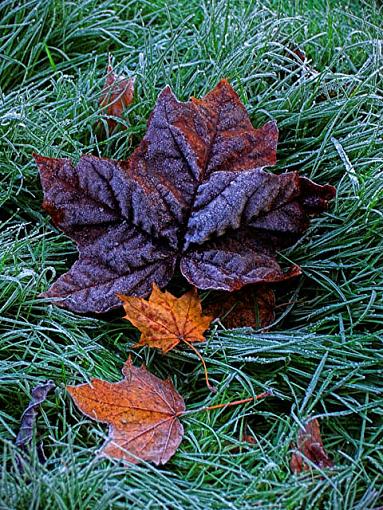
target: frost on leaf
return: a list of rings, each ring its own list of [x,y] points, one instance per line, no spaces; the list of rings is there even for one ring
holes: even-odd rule
[[[248,284],[278,282],[300,274],[300,269],[296,266],[284,273],[276,258],[276,251],[295,242],[309,226],[309,215],[323,212],[336,191],[331,185],[320,186],[294,172],[274,176],[263,168],[275,165],[278,134],[276,122],[270,122],[257,129],[253,128],[245,108],[228,82],[223,80],[201,100],[193,98],[186,103],[178,101],[168,86],[163,90],[149,119],[146,135],[128,160],[122,162],[84,155],[76,166],[69,160],[35,156],[40,172],[44,195],[44,206],[56,225],[76,242],[79,250],[79,258],[68,272],[59,278],[45,294],[60,305],[77,312],[104,312],[119,305],[117,293],[143,297],[149,295],[153,282],[162,288],[168,283],[177,267],[191,284],[198,288],[230,291],[237,290]]]

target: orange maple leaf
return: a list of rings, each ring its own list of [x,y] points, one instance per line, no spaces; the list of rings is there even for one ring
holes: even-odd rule
[[[142,332],[139,342],[134,347],[146,345],[160,349],[166,353],[182,342],[190,346],[201,360],[204,367],[207,385],[212,391],[216,389],[209,384],[205,362],[201,355],[190,343],[195,342],[201,342],[205,340],[204,332],[208,329],[214,317],[208,316],[203,316],[201,304],[196,287],[178,298],[167,291],[162,292],[155,282],[152,287],[152,292],[148,300],[141,298],[117,294],[123,302],[124,309],[126,314],[124,318],[128,320]]]
[[[141,298],[119,295],[123,303],[124,309],[126,314],[124,318],[128,320],[141,331],[142,335],[139,342],[135,346],[147,345],[161,349],[165,353],[169,351],[182,341],[186,343],[193,342],[200,342],[205,340],[204,333],[209,327],[213,317],[202,315],[201,303],[195,288],[178,298],[167,291],[162,292],[157,285],[153,283],[152,292],[148,300]]]
[[[130,358],[125,364],[122,371],[125,378],[117,383],[111,383],[98,379],[92,379],[90,383],[83,384],[76,386],[66,386],[77,406],[84,414],[93,419],[109,424],[109,436],[101,450],[102,455],[136,463],[140,460],[150,461],[156,464],[165,464],[175,452],[182,440],[184,429],[177,417],[185,413],[184,400],[174,387],[170,380],[162,380],[147,371],[145,365],[139,368],[135,367]]]
[[[158,465],[164,464],[173,456],[182,440],[184,430],[179,418],[186,414],[194,413],[235,406],[267,397],[271,392],[265,392],[255,396],[227,403],[223,403],[186,411],[185,404],[182,396],[178,393],[169,379],[165,380],[160,379],[149,372],[144,365],[139,368],[134,366],[130,357],[125,364],[122,371],[124,379],[116,383],[112,383],[99,379],[91,379],[90,383],[81,384],[77,386],[67,386],[68,391],[81,412],[92,419],[109,424],[109,435],[100,452],[102,456],[119,459],[135,464],[141,460],[153,462]]]

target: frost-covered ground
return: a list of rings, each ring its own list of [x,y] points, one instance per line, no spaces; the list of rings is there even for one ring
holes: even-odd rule
[[[372,2],[300,1],[277,0],[263,3],[248,1],[153,0],[149,2],[109,0],[66,1],[50,0],[0,1],[0,259],[1,437],[3,446],[0,507],[5,509],[102,510],[111,508],[174,509],[317,509],[371,510],[382,504],[382,382],[378,376],[382,366],[383,268],[382,11]],[[244,102],[256,127],[272,117],[277,120],[281,135],[277,172],[288,168],[336,186],[339,192],[328,213],[314,220],[306,237],[279,258],[301,264],[305,275],[292,286],[278,289],[277,323],[270,333],[214,329],[202,350],[218,393],[212,396],[204,386],[202,368],[192,352],[180,349],[165,356],[152,351],[130,349],[137,333],[117,316],[107,319],[81,318],[45,302],[37,297],[75,258],[74,244],[54,228],[41,208],[42,193],[32,152],[76,158],[86,152],[120,159],[131,153],[145,131],[146,121],[159,91],[169,82],[181,99],[204,94],[223,77],[229,78]],[[185,438],[175,457],[161,470],[145,464],[131,469],[95,456],[107,428],[81,416],[72,405],[63,386],[95,376],[118,381],[122,364],[130,352],[160,377],[170,376],[190,408],[236,400],[272,387],[276,397],[251,405],[191,415],[184,418]],[[126,127],[107,139],[97,136],[98,106],[109,51],[118,71],[136,74],[136,100],[125,120]],[[37,441],[43,440],[48,462],[41,466],[34,454],[21,475],[17,469],[14,441],[21,415],[35,383],[51,378],[58,386],[45,403],[37,427]],[[289,468],[292,444],[301,423],[311,416],[319,416],[325,448],[336,465],[332,471],[292,475]],[[306,51],[309,65],[303,66],[294,50],[298,46]],[[244,429],[255,437],[255,444],[240,443]]]

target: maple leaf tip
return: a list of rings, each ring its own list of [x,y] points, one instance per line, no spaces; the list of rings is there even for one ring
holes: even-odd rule
[[[301,275],[302,274],[302,270],[300,266],[298,265],[293,265],[289,271],[288,272],[289,276],[293,276],[292,277]]]
[[[48,300],[56,305],[56,306],[61,307],[65,307],[66,305],[65,300],[66,302],[66,298],[58,296],[52,289],[53,286],[52,286],[45,291],[39,294],[38,297],[44,299],[50,299]]]
[[[329,184],[327,184],[323,186],[324,189],[326,194],[325,198],[326,200],[330,200],[334,198],[336,195],[337,191],[336,187],[333,186]]]
[[[226,78],[222,78],[217,84],[215,88],[221,88],[228,87],[232,88],[232,87],[228,79]]]
[[[167,84],[160,93],[158,97],[158,99],[162,98],[163,97],[170,96],[175,97],[175,96],[170,85],[168,84]]]
[[[269,129],[271,128],[277,133],[275,134],[279,134],[279,130],[278,128],[277,121],[273,119],[267,122],[266,121],[265,127],[266,125]]]
[[[45,161],[51,159],[34,152],[33,151],[32,156],[36,163],[38,165],[45,162]]]
[[[234,97],[239,99],[239,97],[237,93],[227,78],[222,78],[217,84],[205,97],[210,97],[211,94],[213,97],[217,94],[221,94],[222,92],[227,94],[231,97]]]

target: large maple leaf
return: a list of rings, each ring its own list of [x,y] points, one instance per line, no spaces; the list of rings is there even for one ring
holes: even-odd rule
[[[242,103],[227,81],[223,80],[202,99],[179,102],[168,86],[163,90],[149,119],[147,133],[140,144],[127,161],[116,161],[84,155],[76,166],[68,159],[56,159],[34,155],[39,168],[45,197],[43,206],[51,215],[55,224],[77,243],[80,255],[70,270],[58,279],[45,294],[67,308],[77,312],[103,312],[120,305],[116,293],[146,297],[150,293],[153,281],[162,287],[167,284],[178,266],[189,282],[199,288],[232,291],[251,283],[277,282],[299,274],[300,270],[295,265],[288,273],[283,272],[275,257],[277,250],[292,243],[307,229],[310,215],[325,210],[335,191],[331,185],[320,186],[294,172],[277,175],[269,174],[264,168],[275,164],[278,133],[276,122],[269,122],[259,129],[254,129]]]

